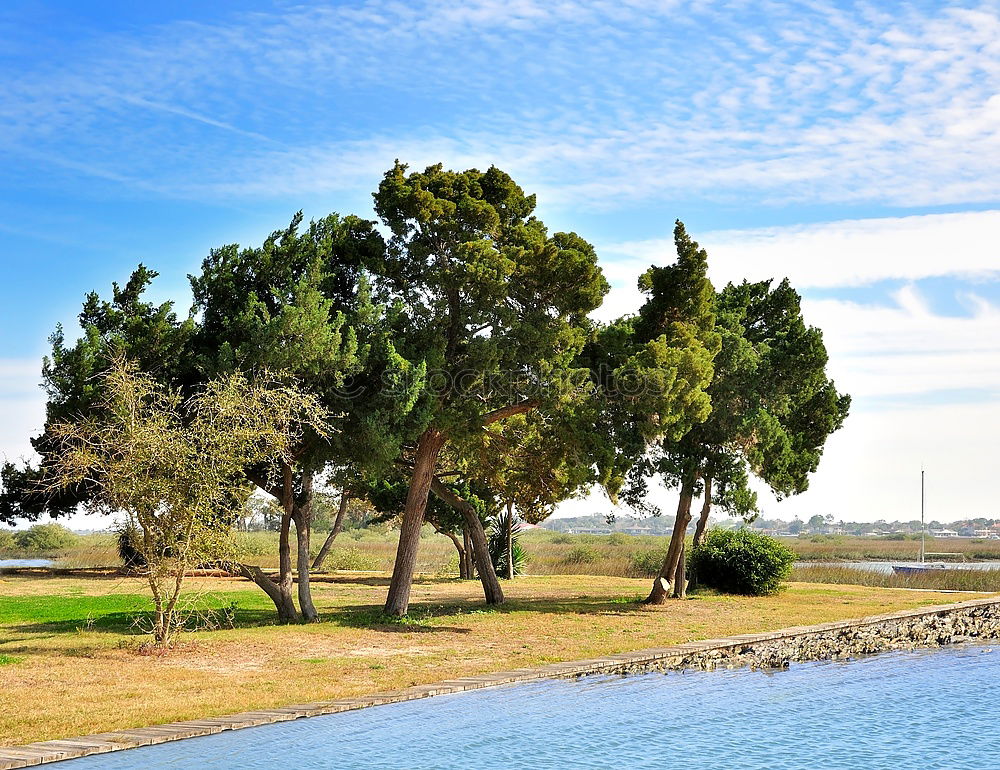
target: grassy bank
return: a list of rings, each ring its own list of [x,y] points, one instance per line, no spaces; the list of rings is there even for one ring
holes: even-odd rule
[[[239,579],[192,580],[191,626],[204,629],[183,634],[178,648],[162,658],[143,654],[141,628],[149,605],[140,582],[110,576],[90,579],[8,575],[0,578],[0,693],[18,708],[0,709],[0,744],[18,743],[361,694],[478,673],[588,657],[679,642],[849,618],[952,600],[953,596],[867,587],[793,583],[778,596],[756,599],[700,593],[688,601],[651,609],[635,603],[648,589],[648,580],[584,576],[544,576],[519,579],[504,586],[510,601],[499,609],[484,608],[478,583],[427,577],[415,584],[411,617],[404,622],[386,622],[379,612],[386,590],[386,576],[322,578],[313,588],[323,622],[307,626],[271,626],[272,609],[262,593]]]

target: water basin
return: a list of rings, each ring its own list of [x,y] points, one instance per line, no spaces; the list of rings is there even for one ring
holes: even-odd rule
[[[55,564],[54,560],[41,558],[35,559],[0,559],[0,569],[7,568],[27,568],[50,567]]]
[[[933,650],[879,655],[848,662],[793,664],[789,670],[771,673],[747,671],[688,672],[542,681],[439,697],[213,735],[59,763],[68,770],[131,768],[190,768],[225,770],[285,767],[307,770],[334,768],[647,768],[773,770],[812,768],[892,770],[907,766],[972,770],[998,766],[1000,731],[995,730],[1000,701],[1000,646],[964,645]]]

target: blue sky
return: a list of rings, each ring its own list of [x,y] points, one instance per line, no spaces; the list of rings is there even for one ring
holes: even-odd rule
[[[309,217],[337,211],[371,215],[371,190],[396,157],[417,166],[440,161],[451,167],[498,165],[539,196],[539,213],[553,229],[576,230],[595,243],[615,288],[603,313],[608,317],[635,309],[634,278],[646,264],[670,260],[669,235],[676,217],[709,249],[716,281],[789,276],[805,297],[808,319],[825,329],[837,381],[855,396],[855,414],[833,441],[811,491],[767,508],[768,515],[827,513],[854,519],[910,518],[916,501],[915,469],[927,464],[930,511],[941,518],[1000,514],[995,458],[1000,451],[1000,75],[1000,2],[869,3],[678,0],[607,2],[528,0],[309,3],[223,1],[154,3],[9,0],[0,9],[0,384],[0,455],[19,457],[41,422],[38,364],[56,322],[72,323],[85,292],[122,281],[140,259],[161,273],[154,294],[186,303],[186,278],[213,245],[256,242],[301,208]],[[573,512],[607,507],[592,498],[566,507]]]

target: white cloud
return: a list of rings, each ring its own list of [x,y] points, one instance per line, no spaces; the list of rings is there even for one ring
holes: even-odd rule
[[[797,289],[857,287],[885,280],[915,280],[947,276],[975,281],[1000,278],[1000,210],[845,221],[797,226],[691,233],[709,252],[710,276],[718,287],[732,281],[788,278]],[[651,264],[667,264],[677,258],[672,239],[653,239],[642,241],[602,244],[598,247],[607,276],[615,288],[601,317],[611,318],[636,308],[642,299],[635,287],[636,277]]]
[[[931,312],[914,286],[906,286],[895,295],[896,304],[890,306],[866,305],[840,300],[805,300],[803,310],[808,321],[824,330],[824,338],[831,356],[830,369],[840,385],[860,397],[902,397],[948,391],[978,390],[1000,399],[1000,308],[971,294],[973,313],[965,316],[946,316]]]
[[[36,360],[0,359],[0,460],[16,461],[34,456],[29,439],[40,432],[44,422],[44,394],[38,386],[40,379],[40,363]]]

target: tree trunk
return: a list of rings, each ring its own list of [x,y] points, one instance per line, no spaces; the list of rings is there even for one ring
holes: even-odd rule
[[[698,476],[682,482],[675,521],[668,550],[659,574],[654,581],[652,589],[644,603],[660,605],[666,603],[671,587],[671,581],[676,579],[678,559],[683,553],[686,530],[690,520],[690,511],[693,495],[693,488]]]
[[[279,619],[283,622],[294,622],[298,619],[292,595],[293,580],[292,572],[290,539],[291,513],[283,512],[281,522],[279,536],[279,572],[277,584],[278,589],[282,595],[282,606],[287,605],[291,607],[291,616],[287,617],[282,617],[282,607],[279,606]]]
[[[406,615],[420,540],[420,530],[424,519],[429,493],[439,454],[446,440],[443,434],[429,427],[419,438],[405,505],[392,577],[384,609],[386,614],[401,617]]]
[[[488,543],[482,523],[471,505],[461,511],[469,526],[473,545],[473,556],[478,574],[483,587],[485,599],[488,605],[495,605],[504,603],[504,596],[490,557]]]
[[[467,579],[466,568],[466,558],[464,545],[460,539],[453,532],[443,532],[453,543],[458,553],[459,579]]]
[[[682,599],[686,598],[687,579],[686,578],[686,542],[682,541],[681,547],[674,575],[672,597]]]
[[[351,498],[346,491],[342,491],[338,512],[333,527],[324,542],[312,565],[312,571],[319,571],[322,567],[335,540],[341,531],[349,502]]]
[[[502,589],[490,558],[487,537],[475,508],[465,500],[456,495],[435,477],[432,482],[434,494],[461,513],[472,539],[474,560],[483,588],[487,605],[501,604],[504,600]]]
[[[288,473],[288,489],[290,490],[290,469],[286,464],[283,468],[283,478],[280,486],[271,484],[268,479],[251,475],[251,480],[261,489],[273,497],[282,504],[282,512],[279,524],[279,572],[277,581],[272,580],[258,566],[237,564],[240,574],[253,582],[265,592],[275,605],[280,623],[295,623],[298,619],[298,613],[293,597],[292,589],[293,585],[291,561],[290,542],[291,508],[294,504],[290,492],[286,493],[286,469]]]
[[[506,575],[507,579],[512,580],[514,576],[513,545],[512,528],[513,530],[513,508],[512,503],[508,502],[507,507],[506,532],[506,556],[507,554]]]
[[[311,598],[310,551],[311,512],[309,504],[301,507],[296,506],[296,512],[293,518],[296,527],[297,545],[296,566],[298,599],[303,621],[308,622],[318,622],[318,613]]]
[[[252,581],[265,592],[275,605],[280,623],[291,623],[296,621],[298,615],[289,586],[285,589],[280,583],[276,583],[267,576],[260,567],[252,565],[239,564],[235,565],[242,576]]]
[[[318,615],[311,598],[310,574],[310,543],[312,488],[312,473],[303,473],[301,480],[301,494],[297,499],[295,494],[292,469],[288,463],[282,463],[283,481],[282,502],[288,518],[296,525],[296,565],[298,598],[302,619],[308,622],[316,622]],[[289,551],[288,568],[288,580],[291,581],[291,564]]]
[[[693,546],[697,547],[703,544],[706,536],[706,532],[707,524],[712,503],[712,477],[706,476],[704,480],[704,492],[703,503],[693,540]]]
[[[463,523],[463,537],[465,565],[465,579],[469,580],[474,579],[473,552],[473,546],[471,536],[468,527]]]

